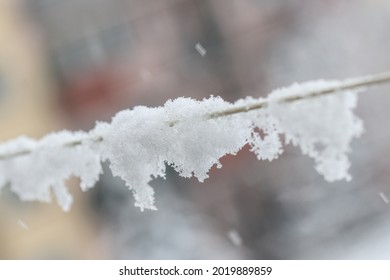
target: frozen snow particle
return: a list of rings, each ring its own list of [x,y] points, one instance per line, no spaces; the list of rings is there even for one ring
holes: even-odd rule
[[[18,226],[25,230],[28,230],[28,226],[21,220],[19,219],[17,222]]]
[[[201,56],[205,56],[207,52],[205,48],[199,43],[198,42],[195,46],[195,48]]]
[[[235,230],[230,230],[227,234],[227,235],[229,239],[232,243],[234,245],[238,247],[242,245],[242,239],[239,233]]]
[[[383,201],[387,204],[389,203],[389,200],[386,195],[382,192],[379,193],[379,194]]]

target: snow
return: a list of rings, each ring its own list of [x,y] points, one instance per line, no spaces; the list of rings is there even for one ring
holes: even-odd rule
[[[17,222],[18,226],[24,230],[28,230],[28,227],[23,221],[19,219]]]
[[[0,151],[6,151],[10,152],[17,149],[24,150],[29,148],[32,152],[29,154],[0,161],[0,181],[9,183],[11,190],[17,194],[23,200],[36,200],[46,202],[51,201],[50,187],[52,187],[55,195],[61,207],[65,210],[69,210],[72,202],[72,198],[65,186],[64,182],[72,176],[80,177],[81,181],[81,188],[85,190],[94,185],[98,179],[101,170],[100,155],[95,152],[89,144],[88,140],[83,140],[83,145],[71,146],[67,146],[64,144],[81,139],[86,138],[88,134],[86,133],[62,131],[57,133],[50,134],[39,141],[35,141],[24,137],[4,144],[0,147]]]
[[[0,145],[0,188],[7,184],[23,200],[51,201],[52,192],[65,212],[70,209],[73,199],[64,182],[72,176],[80,177],[82,191],[94,186],[102,172],[101,162],[108,161],[113,174],[123,179],[134,195],[135,205],[141,209],[156,209],[154,201],[154,192],[149,182],[158,177],[165,177],[166,164],[171,165],[183,177],[197,177],[201,182],[208,178],[208,172],[213,165],[221,166],[219,159],[227,154],[235,154],[244,146],[248,144],[259,159],[273,160],[283,153],[283,144],[291,144],[300,148],[302,153],[314,159],[315,168],[327,181],[350,180],[348,155],[352,139],[361,135],[363,131],[362,123],[353,113],[357,99],[355,90],[307,98],[292,102],[281,102],[282,98],[309,95],[313,91],[321,91],[330,87],[340,86],[338,81],[314,81],[276,90],[266,99],[246,98],[231,104],[218,97],[212,97],[199,101],[189,98],[181,98],[167,101],[164,106],[153,108],[141,106],[119,112],[113,117],[111,123],[98,122],[90,132],[74,132],[64,131],[50,134],[40,140],[23,137]],[[217,117],[210,117],[210,114],[236,108],[249,108],[258,102],[267,104],[260,109]],[[16,156],[4,157],[21,151],[32,151]],[[285,141],[281,141],[281,135],[285,136]]]
[[[315,167],[318,172],[324,176],[327,181],[331,182],[344,179],[351,180],[351,176],[348,172],[350,165],[347,154],[350,150],[350,143],[353,138],[358,137],[363,133],[363,124],[353,113],[353,109],[356,107],[357,99],[356,93],[360,90],[355,90],[346,92],[301,100],[287,104],[281,104],[277,102],[271,102],[270,110],[269,114],[277,119],[280,131],[285,135],[286,143],[290,143],[300,148],[303,154],[307,155],[315,159]],[[314,90],[320,90],[328,86],[337,87],[340,83],[336,81],[320,81],[314,82],[310,82],[303,84],[295,84],[290,87],[274,91],[270,96],[270,100],[287,96],[296,95],[298,96],[306,94]]]
[[[207,52],[205,48],[199,43],[198,42],[195,46],[195,48],[201,56],[205,56]]]
[[[386,204],[390,203],[389,202],[389,200],[387,196],[382,192],[380,192],[379,195]]]
[[[239,233],[235,230],[232,230],[228,231],[227,235],[231,243],[236,246],[239,247],[242,245],[242,239]]]

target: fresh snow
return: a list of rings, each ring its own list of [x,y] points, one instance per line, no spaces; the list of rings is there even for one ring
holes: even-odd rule
[[[201,56],[205,56],[207,52],[205,48],[199,43],[198,42],[195,46],[195,48]]]
[[[65,184],[66,180],[73,176],[79,177],[82,191],[94,186],[102,172],[101,162],[108,161],[113,174],[122,178],[134,195],[135,205],[141,209],[156,209],[154,201],[154,191],[148,183],[157,177],[165,177],[166,164],[171,165],[183,177],[197,177],[201,182],[208,178],[208,172],[213,165],[221,166],[219,159],[227,154],[235,154],[247,144],[260,160],[273,160],[283,153],[283,144],[291,144],[300,148],[302,153],[314,159],[315,169],[328,181],[351,180],[349,172],[350,162],[347,155],[350,151],[350,144],[352,139],[361,135],[363,129],[362,122],[352,113],[357,101],[356,90],[341,91],[327,95],[307,98],[292,102],[279,102],[285,97],[310,95],[311,92],[338,86],[340,82],[319,80],[291,86],[273,91],[266,99],[246,98],[231,104],[218,97],[212,97],[199,101],[189,98],[181,98],[167,101],[163,107],[150,108],[141,106],[119,112],[113,117],[110,123],[98,122],[90,132],[74,132],[64,131],[50,134],[38,141],[24,136],[0,145],[0,188],[6,185],[23,200],[51,201],[52,192],[59,204],[66,211],[70,209],[72,202],[72,197]],[[254,104],[261,102],[267,104],[263,108],[235,114],[210,118],[210,114],[238,107],[250,108]],[[29,151],[16,156],[9,156],[22,151]],[[280,135],[285,135],[283,142]]]

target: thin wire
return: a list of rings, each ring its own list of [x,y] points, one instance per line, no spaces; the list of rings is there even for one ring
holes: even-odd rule
[[[313,98],[343,91],[367,87],[373,85],[378,85],[390,82],[390,72],[385,72],[383,73],[344,80],[339,83],[335,86],[330,86],[321,90],[315,90],[304,95],[297,95],[285,96],[278,99],[273,99],[272,102],[281,103],[288,103],[295,102],[300,100]],[[263,99],[248,105],[241,106],[237,106],[221,111],[212,112],[205,116],[208,119],[216,119],[221,117],[225,117],[237,114],[249,112],[267,107],[271,101],[267,99]],[[103,141],[103,136],[93,136],[95,138],[74,140],[63,144],[62,147],[75,147],[83,144],[85,140],[97,143]],[[0,160],[6,160],[21,156],[27,155],[33,152],[32,150],[22,150],[11,153],[0,154]],[[168,125],[172,127],[176,124],[180,122],[180,120],[170,121]]]
[[[326,95],[337,92],[346,90],[350,90],[365,87],[372,85],[378,85],[384,83],[390,82],[390,72],[385,72],[378,74],[367,76],[351,79],[343,80],[339,85],[335,86],[331,86],[322,90],[318,91],[312,91],[305,95],[294,95],[280,98],[272,101],[279,103],[288,103],[320,96]],[[252,104],[228,109],[223,111],[211,113],[209,116],[210,119],[217,118],[250,111],[259,109],[264,108],[268,105],[270,101],[266,99],[259,101]]]

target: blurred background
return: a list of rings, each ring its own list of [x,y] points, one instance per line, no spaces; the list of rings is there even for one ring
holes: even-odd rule
[[[275,88],[298,82],[322,78],[344,78],[390,70],[390,0],[168,0],[152,1],[130,0],[0,0],[0,140],[4,141],[23,134],[39,138],[48,132],[62,129],[87,130],[93,127],[96,120],[108,121],[116,111],[138,105],[159,106],[168,99],[184,96],[200,99],[212,95],[219,95],[230,102],[246,96],[262,97]],[[245,148],[236,157],[228,156],[222,160],[223,169],[211,169],[209,180],[202,184],[194,180],[181,178],[170,168],[166,180],[157,179],[151,183],[155,189],[158,211],[141,212],[133,206],[132,194],[120,179],[112,177],[108,168],[95,188],[85,193],[79,190],[77,178],[67,182],[76,199],[70,212],[65,214],[56,204],[20,202],[8,189],[3,189],[0,198],[0,258],[5,259],[390,259],[390,165],[390,129],[388,125],[390,102],[390,86],[382,86],[361,94],[357,113],[365,122],[365,135],[354,142],[351,155],[353,182],[326,183],[314,170],[312,160],[302,155],[298,149],[289,146],[279,159],[272,162],[260,162]]]

